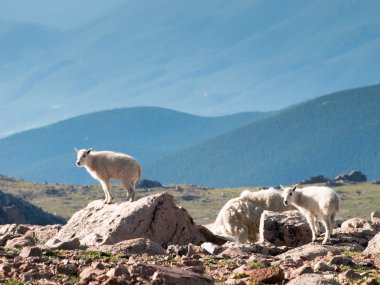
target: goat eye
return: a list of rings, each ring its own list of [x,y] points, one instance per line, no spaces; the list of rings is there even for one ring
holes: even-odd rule
[[[83,155],[83,158],[87,157],[85,156],[87,155]]]
[[[292,193],[289,195],[292,196]]]

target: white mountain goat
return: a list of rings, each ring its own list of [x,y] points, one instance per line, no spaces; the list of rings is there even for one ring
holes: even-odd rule
[[[135,186],[141,175],[141,167],[135,158],[125,154],[108,151],[92,151],[92,149],[84,149],[78,150],[75,148],[77,155],[77,161],[76,163],[78,167],[85,167],[92,177],[99,181],[105,194],[105,198],[104,202],[109,205],[112,201],[110,179],[120,180],[122,184],[128,191],[128,200],[132,202],[134,200],[135,192]]]
[[[296,189],[297,185],[291,187],[283,188],[284,192],[284,205],[293,205],[305,216],[312,232],[312,241],[315,242],[319,233],[318,221],[322,222],[326,230],[324,239],[322,244],[326,244],[330,242],[330,238],[334,227],[336,214],[339,210],[340,206],[340,199],[338,194],[332,189],[328,187],[316,186],[311,186],[300,189]]]
[[[215,234],[223,236],[240,243],[251,242],[256,242],[259,237],[260,218],[263,211],[267,210],[279,212],[287,211],[292,209],[292,207],[283,205],[284,196],[282,192],[272,188],[267,190],[263,190],[256,192],[251,192],[247,190],[243,191],[239,197],[229,200],[221,209],[211,230]]]

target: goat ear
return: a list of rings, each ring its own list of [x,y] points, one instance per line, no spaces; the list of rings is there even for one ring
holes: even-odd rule
[[[77,154],[79,150],[75,147],[74,148],[74,149]]]
[[[295,184],[292,188],[291,190],[293,193],[296,189],[298,185],[299,184]]]
[[[92,150],[92,148],[90,148],[86,151],[87,153],[88,155]]]
[[[285,190],[284,186],[280,185],[281,190]]]

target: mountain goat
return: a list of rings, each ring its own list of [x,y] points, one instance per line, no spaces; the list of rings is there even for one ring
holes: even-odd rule
[[[224,205],[220,211],[212,228],[212,232],[215,234],[227,237],[240,243],[250,242],[254,242],[258,240],[260,222],[260,218],[263,211],[266,210],[281,212],[291,210],[292,207],[283,205],[283,193],[272,188],[267,190],[263,190],[256,192],[251,192],[247,190],[243,191],[239,197],[231,199]]]
[[[340,199],[338,194],[331,188],[319,186],[313,186],[297,189],[297,185],[291,187],[283,188],[284,192],[284,205],[293,205],[304,215],[312,231],[312,241],[315,242],[319,233],[318,221],[322,222],[326,230],[325,237],[322,244],[326,244],[330,242],[330,237],[334,227],[336,214],[339,210],[340,206]]]
[[[141,175],[141,168],[137,160],[130,156],[125,154],[108,151],[92,151],[92,149],[84,149],[78,150],[75,148],[77,155],[77,160],[76,165],[79,167],[85,167],[86,169],[92,177],[99,181],[105,194],[105,198],[104,202],[109,205],[112,201],[110,179],[120,180],[122,184],[128,191],[128,200],[132,202],[134,200],[135,192],[135,186]]]

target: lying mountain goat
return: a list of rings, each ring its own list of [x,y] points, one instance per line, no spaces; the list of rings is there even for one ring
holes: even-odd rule
[[[284,205],[293,205],[305,216],[312,231],[312,241],[315,242],[319,233],[318,221],[322,222],[326,230],[325,237],[322,244],[327,244],[330,240],[331,234],[335,225],[335,218],[336,214],[339,210],[340,204],[340,199],[338,194],[333,190],[331,188],[318,186],[311,186],[296,190],[297,185],[291,187],[283,188],[284,192]]]
[[[212,232],[215,234],[224,236],[241,243],[250,242],[254,242],[258,240],[260,221],[261,213],[266,210],[281,212],[293,209],[289,206],[284,206],[283,202],[284,198],[281,191],[280,192],[272,188],[267,190],[263,190],[256,192],[251,192],[247,190],[243,191],[239,197],[229,200],[223,207],[219,213],[215,222],[212,228]]]
[[[110,190],[111,188],[110,183],[110,179],[120,180],[122,184],[128,191],[128,200],[132,202],[134,200],[135,190],[135,186],[141,175],[141,168],[136,159],[128,155],[109,151],[92,151],[92,149],[84,149],[78,150],[75,148],[77,155],[77,161],[76,163],[78,167],[85,167],[92,177],[99,181],[105,194],[105,198],[104,202],[109,205],[112,201],[112,196]]]

